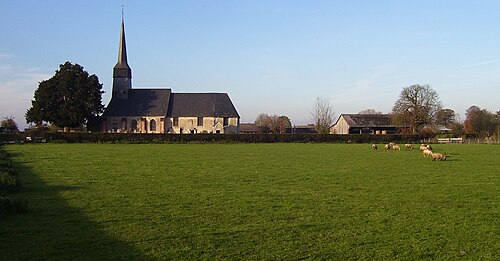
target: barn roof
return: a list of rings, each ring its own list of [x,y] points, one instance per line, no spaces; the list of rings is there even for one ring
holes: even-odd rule
[[[240,117],[227,93],[172,93],[170,99],[167,115],[171,117],[181,117],[185,116],[202,117]]]
[[[393,124],[391,115],[387,114],[340,114],[339,120],[342,116],[350,127],[395,127],[395,124]]]
[[[130,116],[134,117],[141,116],[167,116],[168,105],[171,94],[171,89],[130,89],[128,92],[128,99],[112,98],[103,115],[104,117],[115,116]]]

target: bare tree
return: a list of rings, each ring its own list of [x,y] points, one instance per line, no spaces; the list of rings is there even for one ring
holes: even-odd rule
[[[262,113],[258,115],[255,121],[256,126],[259,127],[262,133],[266,133],[270,132],[270,130],[271,120],[269,115],[265,113]]]
[[[312,116],[315,123],[317,132],[323,134],[330,134],[330,128],[333,124],[334,120],[334,112],[328,100],[324,98],[317,97],[315,102],[313,106]]]
[[[408,125],[411,129],[412,133],[416,133],[426,124],[431,123],[435,115],[441,108],[441,103],[438,94],[428,85],[422,85],[416,84],[402,89],[399,99],[396,102],[392,110],[393,115],[395,116],[396,124],[401,125]]]
[[[265,113],[260,113],[262,114],[259,114],[255,121],[256,126],[260,128],[262,132],[262,133],[266,133],[270,132],[275,133],[285,133],[286,129],[291,127],[291,123],[288,117],[286,116],[279,116],[275,114],[271,115],[269,115]]]

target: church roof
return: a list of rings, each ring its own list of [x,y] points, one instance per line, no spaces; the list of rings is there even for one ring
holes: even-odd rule
[[[130,89],[128,92],[128,99],[120,99],[112,98],[103,115],[104,117],[115,116],[128,116],[132,117],[141,116],[166,116],[171,93],[171,89]]]
[[[171,117],[184,117],[188,116],[197,117],[240,117],[227,93],[171,93],[170,102],[167,115]]]

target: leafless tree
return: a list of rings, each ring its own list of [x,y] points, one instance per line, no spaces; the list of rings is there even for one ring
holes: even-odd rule
[[[331,106],[329,101],[325,98],[317,97],[315,102],[313,106],[312,116],[315,124],[317,132],[323,134],[330,134],[330,129],[333,124],[334,120],[334,116],[335,114]]]
[[[410,127],[412,133],[416,133],[425,125],[431,123],[435,115],[442,107],[437,92],[428,85],[421,85],[417,84],[405,88],[401,91],[399,99],[395,103],[392,112],[395,117],[396,123],[400,125],[406,125]]]
[[[261,130],[264,133],[272,132],[273,133],[285,133],[286,129],[291,127],[291,123],[288,117],[286,116],[270,115],[264,113],[260,113],[262,114],[259,114],[255,121],[255,123]]]

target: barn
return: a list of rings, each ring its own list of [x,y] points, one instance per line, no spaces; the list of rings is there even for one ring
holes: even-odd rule
[[[341,114],[334,125],[331,127],[330,132],[332,134],[393,134],[398,132],[401,127],[396,126],[393,122],[392,116],[389,114]]]

